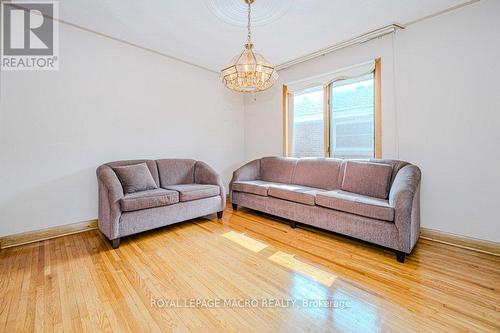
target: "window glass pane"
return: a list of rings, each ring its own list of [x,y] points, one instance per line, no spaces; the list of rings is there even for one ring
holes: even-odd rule
[[[319,86],[293,93],[292,128],[292,156],[297,157],[320,157],[324,156],[324,138],[323,134],[324,130],[323,115],[323,87]]]
[[[374,74],[372,73],[367,75],[353,79],[337,81],[331,85],[330,142],[331,157],[346,158],[370,158],[374,157]]]

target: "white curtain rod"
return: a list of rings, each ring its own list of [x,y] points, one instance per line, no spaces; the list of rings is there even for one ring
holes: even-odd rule
[[[393,24],[377,29],[345,41],[331,45],[331,46],[316,51],[292,60],[283,63],[276,66],[276,70],[282,70],[303,62],[316,58],[341,49],[357,44],[363,43],[373,39],[381,37],[390,34],[394,32],[398,29],[404,29],[404,26],[397,24]]]

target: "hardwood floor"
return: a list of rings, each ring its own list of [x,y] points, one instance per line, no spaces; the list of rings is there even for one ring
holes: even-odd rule
[[[280,332],[325,331],[358,332],[386,331],[407,332],[500,331],[500,257],[470,251],[426,240],[420,240],[413,254],[402,264],[397,262],[392,251],[318,230],[293,229],[288,225],[265,215],[245,210],[234,212],[228,207],[222,220],[204,218],[129,237],[123,238],[119,249],[114,250],[97,230],[82,233],[0,251],[0,332],[65,331],[130,331],[135,332],[186,331],[231,331]]]

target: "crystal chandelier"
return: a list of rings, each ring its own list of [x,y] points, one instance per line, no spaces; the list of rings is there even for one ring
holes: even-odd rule
[[[221,79],[226,87],[233,90],[241,92],[256,92],[265,90],[269,88],[276,82],[278,75],[273,65],[266,60],[261,54],[253,51],[253,44],[251,40],[251,4],[256,0],[244,0],[248,7],[248,23],[247,27],[248,31],[247,40],[244,51],[232,59],[232,60],[225,68],[221,70]]]

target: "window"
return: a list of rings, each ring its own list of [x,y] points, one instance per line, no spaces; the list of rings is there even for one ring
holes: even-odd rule
[[[323,115],[324,113],[323,86],[303,90],[293,94],[291,118],[292,118],[291,124],[293,127],[291,130],[292,145],[291,143],[291,156],[302,157],[312,157],[323,156],[324,150],[324,134],[323,127],[324,122]]]
[[[375,156],[374,149],[374,73],[355,78],[335,82],[330,85],[330,156],[341,158],[371,158]]]
[[[299,90],[296,85],[292,92],[288,91],[287,86],[283,86],[284,130],[283,135],[284,145],[283,149],[286,156],[303,157],[370,158],[381,158],[380,136],[380,61],[378,58],[369,69],[365,67],[351,72],[339,78],[340,74],[335,77],[326,77],[329,83],[312,85],[308,82],[304,83],[309,87]],[[315,79],[319,81],[325,78]]]

